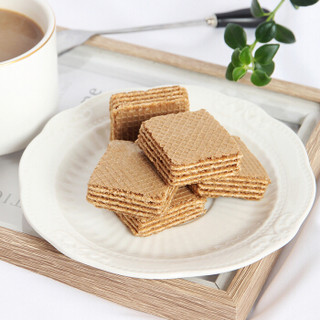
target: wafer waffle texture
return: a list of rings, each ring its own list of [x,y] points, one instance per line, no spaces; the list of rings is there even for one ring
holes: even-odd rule
[[[116,213],[117,215],[122,222],[129,228],[133,235],[144,237],[158,233],[166,229],[192,221],[200,217],[205,214],[205,207],[206,198],[197,196],[190,191],[187,187],[180,187],[173,198],[169,208],[160,216],[148,219],[144,218],[139,218],[129,215]]]
[[[237,144],[225,128],[206,111],[202,109],[199,111],[165,115],[152,118],[141,125],[137,142],[140,147],[155,166],[165,182],[171,185],[180,186],[201,182],[202,180],[234,174],[239,168],[240,159],[242,155]]]
[[[111,96],[109,103],[111,125],[110,134],[110,140],[125,140],[136,141],[141,123],[155,116],[188,111],[189,109],[189,102],[187,90],[185,88],[178,86],[167,87],[155,88],[144,91],[134,91],[115,94]]]
[[[196,194],[214,198],[222,196],[223,197],[233,197],[251,200],[260,200],[264,195],[268,186],[271,182],[267,173],[263,166],[240,139],[239,137],[234,137],[234,138],[240,149],[243,156],[240,163],[240,170],[235,174],[231,176],[222,178],[203,181],[196,185],[191,186],[191,188]]]
[[[139,217],[150,217],[162,214],[169,206],[173,196],[177,188],[164,183],[157,173],[156,170],[152,164],[135,143],[128,141],[113,140],[109,144],[106,151],[91,175],[88,185],[87,200],[97,207],[111,210],[116,212],[125,213]]]

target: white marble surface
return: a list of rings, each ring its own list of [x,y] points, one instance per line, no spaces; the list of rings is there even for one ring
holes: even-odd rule
[[[0,293],[1,319],[154,319],[158,319],[156,317],[125,308],[101,299],[47,278],[0,261]],[[285,250],[276,266],[260,299],[248,319],[254,320],[285,319],[297,320],[304,319],[312,320],[320,318],[317,312],[318,300],[317,288],[320,284],[319,270],[320,266],[320,256],[318,247],[320,231],[320,206],[318,193],[315,205],[298,236]],[[145,0],[123,1],[50,0],[59,25],[73,28],[104,29],[201,18],[209,15],[213,12],[221,12],[235,9],[250,5],[250,1],[213,2],[209,0],[180,0],[155,2]],[[320,35],[316,32],[320,27],[320,4],[295,11],[288,2],[279,12],[277,22],[292,28],[298,41],[292,45],[282,45],[276,57],[276,69],[274,77],[315,87],[320,87],[318,52],[320,48]],[[223,42],[223,30],[213,29],[204,26],[199,27],[116,36],[114,38],[191,57],[224,65],[228,63],[231,51]],[[271,8],[278,2],[273,0],[261,2],[266,7]],[[248,31],[248,38],[253,39],[252,32]]]

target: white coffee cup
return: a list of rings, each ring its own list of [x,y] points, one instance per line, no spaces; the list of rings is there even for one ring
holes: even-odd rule
[[[55,112],[57,108],[58,90],[58,80],[57,59],[55,30],[56,26],[54,13],[46,2],[42,0],[0,0],[0,8],[17,12],[23,14],[31,19],[38,24],[44,33],[43,37],[38,44],[28,51],[18,56],[6,61],[0,62],[0,155],[8,154],[25,148],[34,136],[39,133],[45,123]]]

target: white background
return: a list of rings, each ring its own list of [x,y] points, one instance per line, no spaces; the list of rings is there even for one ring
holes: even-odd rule
[[[44,277],[0,261],[0,319],[126,319],[157,319],[156,317],[125,308]],[[320,285],[320,255],[319,251],[320,235],[320,206],[318,193],[315,205],[298,236],[285,250],[274,270],[263,293],[249,318],[256,320],[282,320],[319,319],[318,308],[318,289]],[[126,0],[89,0],[49,0],[55,12],[58,25],[72,28],[95,29],[106,29],[204,18],[215,12],[222,12],[250,6],[250,1],[174,0],[168,1]],[[314,87],[320,88],[319,65],[320,37],[320,4],[297,10],[293,9],[290,3],[285,3],[276,16],[277,22],[290,28],[296,34],[297,43],[289,45],[282,45],[276,57],[276,69],[274,77]],[[223,43],[223,29],[215,29],[205,26],[113,36],[117,39],[224,65],[228,64],[232,51]],[[261,1],[263,6],[272,9],[278,1]],[[254,40],[252,31],[248,31],[249,42]]]

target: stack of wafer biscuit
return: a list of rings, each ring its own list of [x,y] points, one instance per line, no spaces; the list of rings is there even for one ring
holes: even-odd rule
[[[159,115],[189,111],[189,103],[187,91],[183,88],[178,86],[174,86],[141,91],[115,94],[111,97],[109,106],[111,122],[111,140],[104,154],[92,174],[88,185],[87,200],[97,207],[111,210],[116,213],[120,220],[137,236],[148,236],[169,228],[195,219],[204,214],[206,198],[194,194],[186,187],[180,188],[166,184],[158,174],[156,169],[136,144],[128,140],[136,140],[140,126],[143,121]]]
[[[143,123],[140,128],[138,142],[140,147],[154,164],[162,177],[166,183],[177,186],[190,185],[208,179],[229,175],[239,170],[240,159],[242,156],[238,146],[225,128],[224,128],[205,110],[194,111],[155,117]]]
[[[270,181],[264,168],[239,138],[231,136],[226,129],[205,110],[190,112],[187,90],[178,86],[174,86],[141,91],[115,94],[110,98],[111,140],[105,153],[92,173],[88,186],[87,200],[97,207],[112,210],[135,236],[148,236],[180,224],[194,220],[204,214],[206,197],[235,197],[252,200],[258,200],[262,198]]]
[[[111,210],[117,214],[121,221],[128,226],[134,235],[141,236],[146,236],[157,233],[163,230],[194,219],[202,215],[205,211],[204,207],[206,198],[195,195],[188,188],[184,187],[179,188],[165,184],[163,180],[158,175],[154,167],[136,144],[130,141],[125,141],[115,140],[110,142],[107,149],[92,174],[88,185],[87,200],[97,207]]]
[[[126,213],[136,217],[152,217],[160,215],[169,207],[172,198],[176,191],[176,187],[165,184],[159,176],[153,166],[136,144],[129,141],[114,140],[110,142],[106,151],[100,160],[89,180],[87,197],[88,201],[99,207],[102,207],[120,213]]]
[[[199,197],[194,194],[186,187],[180,187],[173,198],[170,205],[169,209],[164,212],[163,214],[153,218],[138,218],[132,215],[116,213],[121,220],[131,231],[135,236],[148,236],[178,225],[194,220],[203,215],[205,211],[204,206],[206,201],[206,197]]]
[[[188,94],[185,88],[178,86],[171,86],[151,89],[146,91],[136,91],[114,94],[110,99],[109,106],[111,125],[110,136],[110,140],[125,140],[136,141],[141,123],[155,116],[188,111],[189,109],[189,103]]]
[[[268,186],[271,182],[265,169],[258,160],[249,150],[239,137],[234,137],[234,138],[240,149],[243,156],[240,163],[240,170],[233,175],[220,178],[202,181],[201,183],[191,186],[192,190],[197,194],[201,196],[205,196],[215,198],[222,196],[225,197],[233,197],[251,200],[260,200],[264,195]]]

